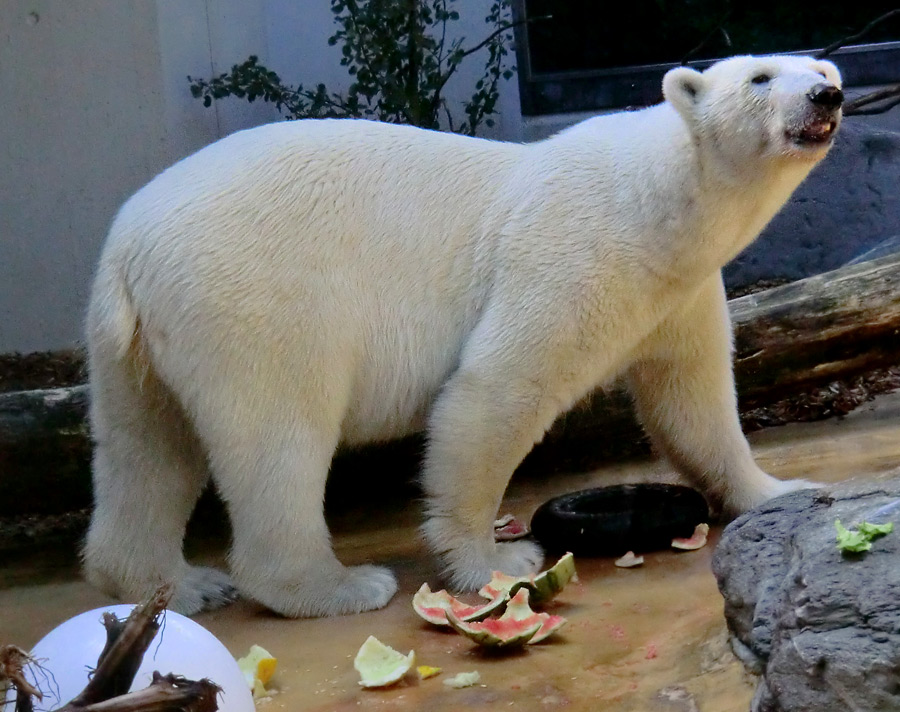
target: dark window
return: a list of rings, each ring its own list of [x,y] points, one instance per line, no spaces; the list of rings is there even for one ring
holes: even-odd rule
[[[516,19],[531,18],[531,22],[517,30],[518,61],[524,114],[538,114],[591,110],[654,103],[660,99],[660,80],[666,70],[688,58],[693,66],[703,66],[714,59],[737,54],[812,51],[858,31],[873,19],[899,6],[897,0],[819,0],[755,0],[748,2],[725,0],[515,0]],[[843,49],[830,58],[842,69],[847,86],[884,83],[900,80],[900,17],[893,17],[877,27],[862,40],[865,44]],[[552,19],[537,19],[547,14]]]

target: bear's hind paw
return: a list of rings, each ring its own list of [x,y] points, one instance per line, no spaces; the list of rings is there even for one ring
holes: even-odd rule
[[[308,567],[296,583],[284,584],[254,585],[252,591],[248,591],[252,596],[271,609],[288,617],[322,617],[353,614],[384,608],[399,588],[391,571],[383,567],[367,565],[349,567]]]
[[[211,610],[225,606],[238,598],[238,590],[229,576],[224,572],[214,568],[190,566],[181,581],[176,584],[169,608],[184,615],[190,616],[203,611]]]

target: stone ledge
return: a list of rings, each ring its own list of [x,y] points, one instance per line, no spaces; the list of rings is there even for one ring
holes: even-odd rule
[[[724,531],[713,559],[713,569],[725,602],[725,611],[734,650],[751,673],[761,675],[751,712],[844,712],[849,709],[868,710],[900,709],[900,489],[900,468],[873,480],[850,482],[827,489],[798,491],[775,499],[735,520]],[[845,556],[836,548],[835,519],[849,526],[860,521],[895,522],[896,532],[875,540],[869,553]]]

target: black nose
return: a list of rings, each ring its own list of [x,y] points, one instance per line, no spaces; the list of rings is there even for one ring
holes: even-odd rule
[[[830,109],[836,109],[840,107],[843,102],[844,98],[842,91],[835,86],[829,83],[821,83],[814,86],[806,95],[812,103]]]

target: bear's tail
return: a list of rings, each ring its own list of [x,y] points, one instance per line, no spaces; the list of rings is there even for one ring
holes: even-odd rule
[[[119,360],[133,359],[139,361],[143,360],[143,343],[140,320],[128,287],[123,270],[119,269],[114,260],[102,259],[94,282],[88,311],[87,330],[89,352],[95,353],[101,351]]]

